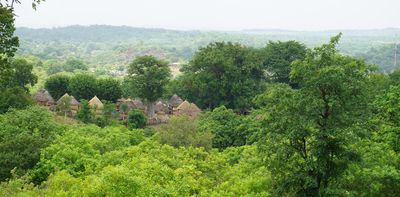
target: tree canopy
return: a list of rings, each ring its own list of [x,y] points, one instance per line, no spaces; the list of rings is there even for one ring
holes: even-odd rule
[[[301,60],[305,58],[306,52],[306,47],[302,44],[298,42],[294,41],[281,42],[281,41],[274,42],[270,41],[265,48],[260,49],[260,55],[263,62],[262,62],[267,71],[269,76],[269,80],[273,82],[280,83],[284,83],[294,85],[290,81],[289,75],[291,70],[291,63],[297,60]]]
[[[147,102],[148,102],[148,113],[149,117],[154,117],[154,103],[157,99],[161,98],[164,92],[164,87],[168,82],[170,78],[170,71],[167,62],[159,60],[152,56],[142,56],[137,58],[129,65],[128,74],[131,82],[136,89],[137,96]]]
[[[336,48],[340,35],[332,38],[331,42],[307,52],[305,59],[294,62],[290,76],[292,81],[300,84],[301,88],[296,90],[284,85],[278,85],[270,87],[262,98],[265,105],[262,109],[263,119],[268,125],[265,129],[264,142],[259,146],[265,152],[269,162],[269,168],[273,174],[277,174],[276,180],[278,187],[277,192],[283,194],[295,194],[307,196],[334,195],[334,191],[330,187],[342,174],[352,162],[358,161],[358,156],[350,147],[358,137],[352,129],[355,124],[361,124],[366,120],[364,115],[369,113],[365,97],[367,89],[365,85],[369,71],[369,67],[364,62],[338,54]]]
[[[69,84],[68,89],[75,98],[79,100],[84,99],[89,100],[96,96],[97,91],[97,87],[96,78],[94,75],[82,73],[78,73],[71,77]]]
[[[253,58],[256,56],[252,50],[239,44],[219,42],[212,43],[196,52],[193,58],[188,65],[184,67],[182,76],[180,84],[183,91],[181,92],[186,92],[184,96],[197,104],[202,108],[208,108],[213,109],[221,105],[224,105],[229,108],[242,112],[249,110],[251,103],[250,98],[258,94],[262,89],[265,76],[262,65]]]

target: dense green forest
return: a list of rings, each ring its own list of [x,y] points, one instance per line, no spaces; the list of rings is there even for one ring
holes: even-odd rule
[[[255,196],[400,196],[400,71],[389,64],[397,30],[325,32],[292,32],[251,30],[244,32],[189,32],[109,26],[71,27],[48,30],[16,29],[11,1],[0,1],[0,112],[0,196]],[[115,68],[127,73],[116,78],[97,70]],[[182,60],[181,74],[174,77],[169,63]],[[41,0],[34,0],[33,8]]]
[[[257,48],[264,47],[268,41],[284,41],[295,40],[303,43],[310,47],[314,47],[323,43],[333,35],[343,32],[343,36],[338,48],[343,53],[366,59],[368,63],[378,64],[382,71],[389,72],[394,69],[394,44],[400,42],[400,29],[366,30],[344,30],[316,32],[274,30],[246,30],[234,32],[227,32],[183,31],[160,29],[151,29],[117,26],[73,26],[49,29],[39,29],[17,28],[16,34],[21,38],[20,48],[18,53],[22,55],[32,55],[43,60],[54,60],[62,61],[69,58],[83,59],[89,66],[101,70],[107,70],[111,69],[122,70],[134,57],[142,55],[152,55],[173,62],[187,62],[198,48],[206,46],[210,42],[230,41]]]

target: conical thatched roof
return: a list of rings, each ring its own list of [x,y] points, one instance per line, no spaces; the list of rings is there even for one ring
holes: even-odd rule
[[[71,96],[71,103],[70,101],[71,106],[78,106],[81,104],[74,98],[76,97]]]
[[[168,112],[168,105],[165,103],[161,101],[158,101],[155,106],[155,112]]]
[[[190,109],[192,110],[190,111],[197,112],[201,112],[202,111],[196,104],[192,103],[191,104]]]
[[[140,99],[135,99],[131,101],[133,102],[131,103],[133,103],[135,107],[133,108],[140,109],[144,110],[145,109],[145,105],[143,103]]]
[[[169,105],[175,108],[179,106],[179,105],[183,103],[183,101],[178,95],[174,94],[170,99],[169,101]]]
[[[78,106],[81,104],[72,96],[71,96],[67,93],[63,95],[57,102],[58,103],[60,103],[63,98],[66,97],[71,97],[70,105],[73,106]]]
[[[39,91],[34,95],[34,99],[39,102],[43,103],[54,104],[54,100],[51,96],[47,90],[43,89]]]
[[[103,104],[97,96],[94,96],[89,102],[89,106],[90,106],[97,109],[103,109],[104,105]]]
[[[190,103],[186,100],[180,104],[177,108],[179,110],[185,110],[190,108]]]
[[[184,102],[180,104],[177,108],[178,112],[178,114],[180,114],[192,116],[197,116],[200,112],[201,114],[201,109],[196,105],[193,103],[189,103],[189,102],[185,100]]]

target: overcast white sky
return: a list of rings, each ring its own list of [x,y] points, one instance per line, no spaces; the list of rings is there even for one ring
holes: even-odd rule
[[[265,29],[317,30],[340,29],[372,29],[377,28],[400,27],[400,0],[48,0],[39,6],[37,11],[33,11],[28,0],[23,0],[23,4],[16,7],[17,18],[16,22],[17,26],[34,27],[55,27],[79,24],[80,25],[105,24],[110,25],[123,25],[139,27],[155,27],[175,29],[220,30]]]

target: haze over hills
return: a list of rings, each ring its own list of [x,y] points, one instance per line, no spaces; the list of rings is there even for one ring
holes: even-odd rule
[[[135,57],[139,55],[150,54],[167,60],[171,62],[187,62],[198,48],[205,46],[211,42],[222,41],[238,42],[247,46],[256,47],[264,47],[268,41],[285,40],[296,40],[305,44],[310,48],[327,42],[330,37],[342,32],[343,36],[339,46],[341,52],[366,59],[370,63],[378,64],[384,72],[390,72],[394,67],[391,55],[395,55],[391,49],[395,43],[400,42],[400,29],[393,28],[364,30],[340,30],[318,31],[299,31],[275,29],[253,29],[238,31],[187,31],[156,28],[142,28],[123,26],[113,26],[103,25],[81,26],[71,26],[55,28],[42,28],[36,29],[21,27],[17,28],[17,34],[20,38],[21,44],[19,53],[23,55],[34,55],[44,60],[55,59],[79,58],[83,59],[91,66],[98,69],[123,67]],[[386,51],[384,55],[377,55],[375,51]],[[372,50],[375,57],[371,57]],[[384,50],[380,48],[390,48]]]

